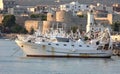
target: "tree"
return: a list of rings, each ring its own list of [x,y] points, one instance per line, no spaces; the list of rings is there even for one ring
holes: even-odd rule
[[[30,34],[33,34],[34,32],[34,30],[31,26]]]
[[[16,25],[16,21],[15,23],[16,19],[14,15],[5,15],[3,21],[2,20],[3,28],[5,33],[27,33],[27,30],[23,27],[17,24]]]
[[[41,21],[47,20],[47,16],[48,15],[44,14],[40,13],[42,14],[31,14],[30,17],[33,18],[41,18]]]
[[[15,24],[16,19],[14,15],[5,15],[3,20],[2,23],[4,27],[6,27],[10,28],[16,24],[16,22]]]
[[[41,14],[41,21],[47,20],[47,15],[43,14]]]
[[[83,18],[85,16],[83,15],[76,15],[80,18]]]
[[[24,28],[22,28],[20,32],[20,33],[24,33],[25,34],[29,32]]]
[[[71,29],[73,32],[74,33],[77,31],[78,27],[76,26],[72,26]]]
[[[116,21],[118,22],[116,22],[112,25],[112,29],[115,31],[119,32],[120,31],[119,26],[120,28],[120,22]]]
[[[38,14],[31,14],[30,17],[33,18],[39,18],[41,16]]]
[[[27,31],[24,27],[23,27],[19,25],[15,24],[17,25],[11,27],[11,32],[14,33],[25,33],[26,35]]]

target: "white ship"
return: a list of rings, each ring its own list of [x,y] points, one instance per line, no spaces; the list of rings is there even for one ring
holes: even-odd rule
[[[103,58],[107,58],[112,56],[112,49],[111,51],[112,47],[111,38],[108,30],[106,28],[106,32],[105,30],[104,32],[101,36],[101,37],[90,41],[93,41],[89,44],[90,43],[85,43],[84,41],[80,39],[75,41],[73,41],[69,39],[69,41],[65,42],[49,40],[47,41],[48,40],[42,37],[38,37],[33,41],[25,41],[18,39],[15,40],[18,45],[23,51],[24,53],[25,51],[26,56],[33,57],[90,57]],[[103,39],[108,38],[105,40]],[[61,38],[62,40],[62,37]]]
[[[111,44],[109,43],[106,50],[105,46],[106,48],[105,44],[103,47],[99,48],[99,45],[87,44],[85,43],[80,39],[74,42],[75,41],[63,42],[58,42],[44,41],[45,40],[41,41],[36,41],[35,43],[33,42],[27,42],[20,40],[17,39],[16,42],[21,48],[25,53],[28,56],[35,57],[39,57],[37,56],[42,57],[100,57],[104,58],[102,57],[108,58],[106,57],[111,57],[112,53],[111,46],[108,46]]]

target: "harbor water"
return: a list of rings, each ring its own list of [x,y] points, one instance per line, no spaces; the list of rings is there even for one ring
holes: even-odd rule
[[[0,39],[0,74],[120,74],[120,57],[116,56],[112,56],[111,58],[43,58],[41,57],[37,58],[33,57],[26,57],[24,53],[22,51],[17,45],[14,41],[8,40]]]

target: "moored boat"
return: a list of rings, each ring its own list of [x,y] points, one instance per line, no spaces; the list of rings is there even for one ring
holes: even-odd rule
[[[78,41],[74,42],[73,41],[67,42],[56,42],[40,41],[35,43],[31,42],[25,42],[17,39],[15,40],[18,45],[23,51],[24,53],[25,51],[26,56],[33,57],[87,57],[102,58],[108,58],[112,56],[112,50],[105,50],[101,48],[102,49],[98,49],[98,48],[99,47],[88,44],[84,43],[83,41],[79,39]]]

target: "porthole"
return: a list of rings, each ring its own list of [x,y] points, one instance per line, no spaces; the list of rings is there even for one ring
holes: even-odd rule
[[[51,45],[49,42],[48,45]]]
[[[64,46],[67,46],[65,43]]]
[[[75,45],[70,45],[73,46]]]
[[[55,44],[58,46],[60,44]]]
[[[86,46],[89,47],[89,45]]]

